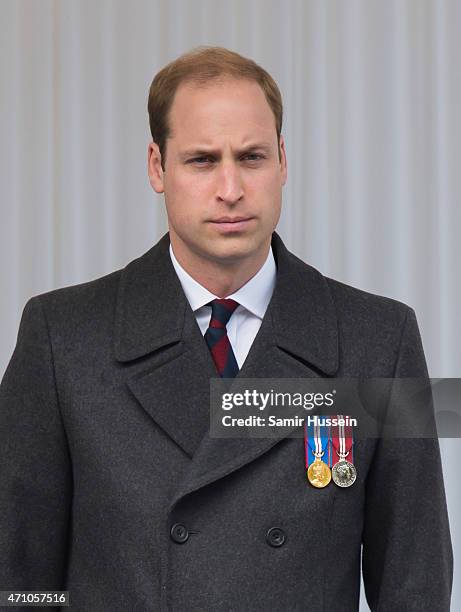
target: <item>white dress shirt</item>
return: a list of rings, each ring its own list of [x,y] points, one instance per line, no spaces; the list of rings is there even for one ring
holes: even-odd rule
[[[237,291],[226,297],[237,301],[239,305],[232,314],[226,327],[229,340],[234,352],[239,369],[241,369],[260,326],[273,292],[276,280],[276,266],[271,247],[265,262],[256,274]],[[210,301],[218,298],[195,280],[181,267],[174,254],[170,243],[170,257],[185,294],[194,313],[203,336],[208,328],[211,317],[211,306],[205,305]]]

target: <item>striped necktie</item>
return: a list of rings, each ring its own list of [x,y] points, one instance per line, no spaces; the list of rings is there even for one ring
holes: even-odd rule
[[[209,325],[204,337],[209,348],[218,372],[221,377],[228,378],[232,378],[236,376],[239,370],[237,362],[227,334],[227,330],[226,326],[232,314],[239,304],[233,299],[214,299],[209,304],[212,309],[212,313]]]

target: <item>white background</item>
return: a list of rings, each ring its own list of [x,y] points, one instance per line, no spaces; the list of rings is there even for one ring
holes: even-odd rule
[[[288,247],[325,274],[357,287],[404,301],[416,309],[431,377],[459,377],[461,370],[460,277],[461,183],[460,152],[461,134],[461,2],[454,0],[129,0],[0,0],[0,375],[5,368],[14,346],[21,312],[28,297],[59,287],[92,279],[119,268],[148,249],[167,229],[162,199],[151,191],[146,172],[148,129],[147,94],[153,75],[166,63],[188,49],[201,44],[226,46],[256,60],[274,76],[282,91],[285,106],[284,131],[288,157],[288,183],[284,190],[284,209],[278,230]],[[461,494],[456,466],[461,448],[460,440],[441,440],[455,556],[461,548]],[[452,610],[461,609],[461,590],[455,586]],[[461,585],[460,570],[454,580]]]

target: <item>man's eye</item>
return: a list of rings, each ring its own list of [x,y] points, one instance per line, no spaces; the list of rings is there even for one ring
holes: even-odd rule
[[[198,157],[191,160],[191,162],[196,163],[202,164],[205,163],[212,161],[213,160],[209,157],[203,156],[202,157]]]
[[[248,154],[244,158],[247,159],[250,161],[258,161],[264,158],[263,157],[263,156],[259,154],[254,153]]]

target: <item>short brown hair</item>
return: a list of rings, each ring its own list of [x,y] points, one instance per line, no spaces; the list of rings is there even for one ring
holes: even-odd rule
[[[169,115],[175,94],[180,84],[187,82],[202,86],[208,84],[211,80],[225,77],[252,80],[259,84],[274,115],[278,145],[280,145],[280,137],[282,125],[283,111],[282,96],[276,83],[269,73],[252,60],[242,56],[237,53],[222,47],[200,46],[172,61],[156,74],[150,87],[148,102],[149,123],[153,141],[159,146],[162,167],[165,171],[166,141],[170,136]]]

